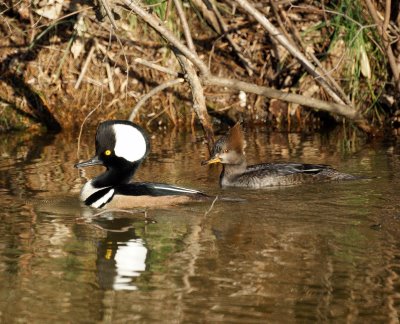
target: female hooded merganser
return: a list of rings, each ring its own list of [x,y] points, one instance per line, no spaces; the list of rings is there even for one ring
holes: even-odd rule
[[[223,187],[246,187],[255,189],[276,186],[284,186],[326,181],[339,180],[350,180],[357,179],[357,177],[337,171],[328,165],[316,164],[288,163],[267,163],[247,166],[244,149],[246,145],[241,128],[238,122],[226,135],[217,140],[214,146],[209,160],[202,162],[203,165],[207,164],[220,163],[224,166],[220,178],[220,185]]]
[[[102,165],[106,167],[106,171],[93,179],[89,180],[83,187],[80,194],[80,198],[86,205],[97,208],[107,207],[112,208],[153,207],[164,205],[168,205],[209,198],[206,194],[196,190],[188,189],[161,183],[131,182],[130,181],[139,166],[148,154],[150,147],[149,140],[144,130],[140,127],[128,121],[114,120],[100,123],[97,129],[96,136],[96,155],[90,160],[76,164],[75,167],[79,168],[94,165]]]

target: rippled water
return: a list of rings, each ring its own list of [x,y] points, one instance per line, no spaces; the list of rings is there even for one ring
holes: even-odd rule
[[[200,167],[200,161],[208,156],[200,135],[180,132],[154,133],[152,153],[137,174],[137,179],[173,183],[203,190],[220,197],[244,198],[239,202],[217,200],[211,209],[210,201],[147,211],[147,222],[143,211],[104,213],[96,216],[94,211],[80,205],[77,197],[83,183],[102,169],[96,167],[83,172],[72,168],[77,159],[76,136],[64,134],[53,137],[32,137],[14,134],[0,136],[0,198],[2,209],[0,227],[0,323],[93,322],[174,322],[218,322],[241,323],[338,321],[343,322],[398,322],[400,307],[400,205],[399,200],[400,178],[400,146],[395,140],[366,143],[335,134],[323,135],[286,134],[247,130],[248,160],[253,163],[264,161],[295,161],[332,164],[342,171],[373,178],[368,180],[300,186],[269,190],[220,190],[218,185],[219,168]],[[92,133],[81,138],[80,158],[88,158],[94,151]]]

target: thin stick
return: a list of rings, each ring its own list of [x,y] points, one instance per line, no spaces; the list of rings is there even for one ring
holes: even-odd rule
[[[176,79],[174,79],[161,84],[154,88],[145,95],[140,99],[132,110],[132,111],[128,119],[128,120],[133,121],[140,109],[147,100],[159,92],[167,88],[183,82],[184,82],[184,79],[180,78]]]
[[[183,10],[182,5],[180,0],[173,0],[179,16],[181,21],[184,34],[187,44],[188,48],[194,53],[196,53],[196,50],[193,41],[188,23]]]
[[[108,60],[105,62],[106,68],[106,70],[108,82],[110,93],[113,94],[115,93],[115,89],[113,79],[111,68],[109,63]]]
[[[175,77],[179,77],[179,73],[171,69],[164,67],[160,65],[146,60],[142,58],[137,58],[132,61],[134,62],[148,67],[159,71],[164,73],[169,74]]]
[[[213,201],[209,209],[205,212],[204,216],[206,216],[210,213],[213,208],[215,203],[218,199],[218,194]]]
[[[77,141],[77,159],[79,159],[80,146],[81,138],[83,131],[83,129],[84,125],[89,117],[101,106],[103,99],[103,91],[101,91],[101,99],[98,105],[87,114],[84,119],[80,127],[80,129]]]
[[[91,59],[94,53],[96,46],[94,45],[93,44],[86,59],[82,68],[82,70],[79,76],[74,88],[77,89],[79,88],[82,81],[89,65]]]
[[[113,14],[111,10],[107,0],[99,0],[99,1],[105,10],[106,13],[114,29],[117,30],[118,28],[114,19]]]
[[[167,22],[168,18],[171,8],[172,0],[168,0],[166,9],[164,19],[164,23]]]
[[[61,71],[71,47],[76,37],[76,33],[74,33],[68,42],[67,45],[66,49],[65,49],[59,65],[55,73],[54,75],[53,73],[52,80],[54,81],[58,80],[61,73]]]

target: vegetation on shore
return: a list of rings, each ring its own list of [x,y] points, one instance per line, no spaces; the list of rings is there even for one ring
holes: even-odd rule
[[[399,103],[400,20],[399,8],[389,7],[391,2],[339,0],[327,3],[317,1],[283,2],[235,0],[146,1],[110,0],[73,2],[68,0],[42,1],[6,1],[0,5],[1,46],[0,55],[0,130],[41,125],[54,132],[63,128],[78,127],[83,123],[96,124],[100,119],[113,118],[133,119],[147,126],[162,125],[190,125],[197,120],[202,124],[209,144],[213,139],[212,123],[215,119],[224,122],[241,119],[253,123],[268,123],[275,127],[300,130],[318,128],[325,124],[345,120],[372,134],[385,126],[398,127]]]

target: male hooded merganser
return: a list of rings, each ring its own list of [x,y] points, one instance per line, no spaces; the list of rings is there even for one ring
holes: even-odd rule
[[[238,122],[226,135],[217,140],[214,146],[209,160],[202,162],[203,165],[207,164],[220,163],[224,166],[220,178],[220,185],[223,187],[246,187],[255,189],[276,186],[284,186],[326,181],[339,180],[348,180],[357,179],[357,177],[337,171],[328,165],[316,164],[288,163],[267,163],[247,166],[244,149],[246,145],[242,131]]]
[[[107,207],[112,208],[153,207],[164,205],[168,205],[196,200],[202,200],[210,197],[199,191],[160,183],[130,182],[137,169],[148,154],[150,147],[149,140],[144,130],[137,125],[128,121],[116,120],[101,122],[97,128],[96,137],[96,155],[90,160],[76,164],[75,167],[79,168],[94,165],[102,165],[106,167],[106,171],[93,179],[89,180],[83,187],[80,194],[80,198],[86,205],[97,208]]]

